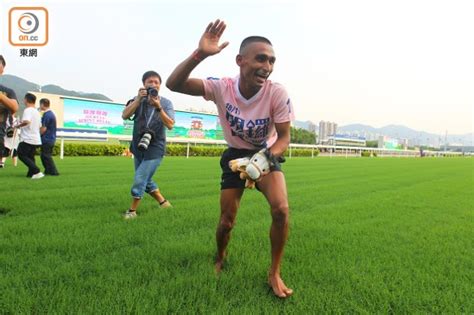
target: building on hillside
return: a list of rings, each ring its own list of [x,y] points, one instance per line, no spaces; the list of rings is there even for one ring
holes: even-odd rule
[[[337,131],[337,124],[333,122],[325,121],[320,121],[319,126],[318,144],[329,144],[329,137],[331,136],[335,136]]]
[[[328,139],[327,144],[329,145],[340,146],[344,146],[365,147],[366,145],[366,139],[365,137],[349,136],[351,135],[334,134],[336,135],[329,136]]]

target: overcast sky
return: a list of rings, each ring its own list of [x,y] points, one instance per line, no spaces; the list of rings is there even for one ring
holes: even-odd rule
[[[361,123],[379,127],[389,124],[401,124],[416,129],[444,135],[446,129],[450,134],[473,133],[474,81],[474,1],[399,0],[395,1],[350,1],[328,0],[324,1],[248,0],[213,1],[209,0],[191,1],[178,0],[168,1],[18,1],[2,0],[0,7],[0,52],[8,60],[5,73],[14,74],[41,85],[54,84],[77,91],[103,93],[117,102],[124,102],[135,94],[141,84],[141,76],[145,70],[153,69],[159,72],[165,80],[177,64],[191,54],[207,24],[218,17],[225,20],[228,26],[222,38],[231,43],[222,53],[204,61],[191,75],[197,77],[212,77],[234,76],[238,74],[235,59],[241,40],[250,35],[267,36],[273,43],[277,59],[271,79],[285,85],[293,101],[297,120],[330,120],[340,124]],[[38,57],[20,57],[19,48],[8,44],[8,11],[12,6],[45,6],[49,13],[49,42],[47,46],[38,48]],[[161,94],[171,99],[178,110],[193,107],[199,109],[213,109],[215,105],[200,98],[171,93],[163,84]]]

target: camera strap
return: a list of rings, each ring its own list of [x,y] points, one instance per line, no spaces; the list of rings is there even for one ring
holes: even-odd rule
[[[156,109],[155,107],[149,105],[147,99],[144,103],[144,106],[142,107],[144,111],[145,120],[146,126],[146,128],[148,128],[152,118]],[[151,111],[149,111],[148,106],[152,107]],[[149,118],[148,116],[149,114]]]
[[[13,127],[13,116],[10,112],[9,110],[8,113],[8,120],[10,127]]]
[[[148,110],[148,108],[145,108],[145,116],[146,128],[148,128],[154,113],[154,109],[153,107],[150,113]],[[145,105],[148,106],[150,105]],[[149,118],[148,116],[149,114]]]

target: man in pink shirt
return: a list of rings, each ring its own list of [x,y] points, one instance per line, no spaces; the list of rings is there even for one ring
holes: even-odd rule
[[[288,234],[289,208],[285,178],[278,161],[288,147],[290,140],[290,122],[294,117],[291,102],[284,87],[268,80],[276,60],[271,42],[264,37],[254,36],[246,38],[242,43],[236,61],[241,70],[239,76],[232,78],[215,79],[211,78],[205,80],[189,78],[191,71],[204,59],[218,53],[227,46],[228,41],[219,45],[219,40],[226,27],[223,21],[218,20],[208,25],[199,42],[198,49],[181,63],[176,68],[167,80],[167,87],[176,92],[203,97],[207,100],[211,100],[216,104],[225,139],[229,147],[223,154],[220,162],[222,170],[221,193],[220,203],[221,213],[216,235],[217,244],[216,271],[221,272],[231,231],[234,225],[237,212],[245,187],[245,181],[229,168],[229,161],[237,158],[248,157],[265,148],[265,154],[272,163],[271,172],[262,177],[257,183],[257,188],[264,194],[271,208],[272,222],[270,231],[272,263],[268,275],[268,282],[277,297],[285,298],[294,292],[285,285],[280,275],[280,268],[284,247]]]

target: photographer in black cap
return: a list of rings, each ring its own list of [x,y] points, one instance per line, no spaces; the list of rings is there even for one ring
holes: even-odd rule
[[[130,208],[124,214],[124,218],[129,219],[136,217],[136,210],[145,192],[149,194],[159,203],[161,207],[170,207],[171,205],[161,194],[157,184],[152,179],[153,175],[161,163],[165,153],[166,139],[166,128],[172,129],[174,122],[174,110],[171,101],[159,95],[159,91],[161,83],[161,77],[156,71],[147,71],[142,78],[143,87],[140,88],[136,97],[128,102],[122,114],[122,119],[131,119],[134,121],[133,136],[130,149],[134,156],[135,175],[133,184],[131,189],[132,201]]]
[[[19,106],[15,92],[11,89],[4,86],[0,84],[0,161],[4,151],[4,138],[7,132],[6,128],[7,120],[12,118],[14,114],[18,111]],[[4,57],[0,54],[0,76],[3,74],[6,63]],[[11,133],[13,137],[13,132],[11,132]]]

